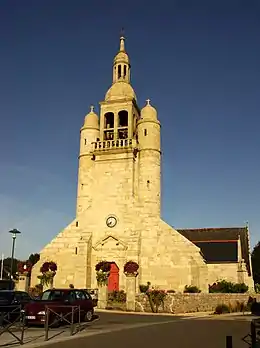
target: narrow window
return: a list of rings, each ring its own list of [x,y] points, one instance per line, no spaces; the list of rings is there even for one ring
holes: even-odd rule
[[[84,140],[86,146],[87,143],[87,139]]]
[[[124,77],[125,79],[126,77],[126,73],[127,69],[125,64],[124,67],[124,75],[123,73]]]
[[[77,247],[76,246],[75,251],[76,256],[78,252]]]
[[[147,180],[147,188],[150,189],[150,180]]]
[[[122,75],[121,65],[119,65],[118,68],[118,79],[120,79]]]
[[[78,221],[76,221],[76,227],[78,227]]]
[[[147,129],[144,129],[144,136],[147,136]]]
[[[81,189],[85,188],[84,187],[84,184],[81,184]]]

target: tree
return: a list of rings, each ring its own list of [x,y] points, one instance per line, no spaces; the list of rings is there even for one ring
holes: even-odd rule
[[[254,248],[252,254],[251,253],[252,267],[253,277],[255,284],[260,284],[260,241],[259,241]]]
[[[28,260],[32,265],[33,267],[40,259],[40,255],[37,253],[33,254],[30,255]]]

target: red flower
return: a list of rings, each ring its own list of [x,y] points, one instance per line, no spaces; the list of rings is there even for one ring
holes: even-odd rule
[[[57,271],[57,267],[56,263],[52,262],[49,263],[49,268],[52,272],[56,272]]]
[[[110,262],[106,261],[100,261],[96,266],[96,268],[95,266],[96,271],[100,271],[100,270],[104,272],[109,272],[111,268],[111,266]]]
[[[132,261],[128,261],[124,266],[124,273],[131,274],[136,274],[139,268],[139,266],[136,262]]]

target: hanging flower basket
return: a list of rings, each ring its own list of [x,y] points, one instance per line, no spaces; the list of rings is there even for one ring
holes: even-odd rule
[[[138,274],[139,265],[136,262],[132,261],[128,261],[124,266],[124,272],[126,276],[135,276],[135,278]]]
[[[95,268],[96,270],[96,277],[98,286],[104,286],[108,284],[108,280],[110,272],[111,266],[110,262],[106,261],[102,261],[98,263]]]
[[[53,279],[56,274],[57,268],[57,266],[55,262],[51,261],[52,262],[44,262],[40,269],[40,271],[42,274],[38,276],[39,281],[40,279],[40,284],[48,286],[49,285],[53,282]]]

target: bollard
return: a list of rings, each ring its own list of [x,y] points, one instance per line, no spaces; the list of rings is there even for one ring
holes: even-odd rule
[[[233,348],[232,336],[226,336],[226,348]]]

